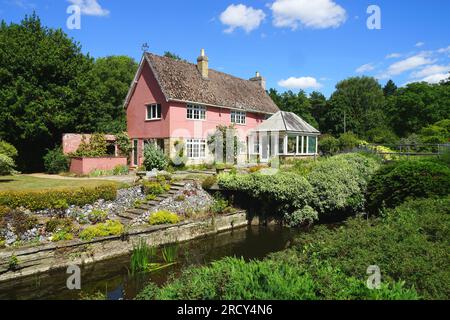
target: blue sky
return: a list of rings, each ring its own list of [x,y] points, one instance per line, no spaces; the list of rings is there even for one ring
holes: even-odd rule
[[[25,15],[35,10],[45,25],[62,29],[81,44],[84,51],[95,57],[125,54],[139,60],[142,54],[141,45],[146,41],[149,45],[149,51],[159,54],[171,50],[193,63],[199,54],[200,48],[204,48],[210,60],[210,67],[243,78],[251,78],[257,70],[267,79],[267,87],[274,87],[280,91],[304,89],[308,92],[319,90],[328,96],[332,93],[336,82],[350,76],[367,75],[377,77],[383,85],[390,77],[400,86],[412,81],[423,80],[431,82],[439,81],[450,69],[450,0],[313,0],[227,0],[195,0],[191,1],[171,0],[162,1],[140,0],[0,0],[0,18],[8,22],[19,22]],[[81,7],[81,30],[69,30],[65,22],[69,16],[66,12],[68,6],[75,3]],[[366,23],[369,16],[367,12],[369,5],[377,5],[381,11],[381,29],[369,30]]]

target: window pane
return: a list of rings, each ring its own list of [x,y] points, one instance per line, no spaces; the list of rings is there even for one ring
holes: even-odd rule
[[[159,103],[157,106],[157,118],[160,119],[161,117],[161,106]]]
[[[279,154],[284,154],[284,137],[280,137],[279,140]]]
[[[288,136],[288,153],[292,154],[296,152],[296,136]]]
[[[308,153],[312,153],[311,154],[315,153],[316,147],[316,138],[315,136],[311,136],[309,137],[308,138]]]
[[[146,106],[146,119],[151,119],[151,106]]]

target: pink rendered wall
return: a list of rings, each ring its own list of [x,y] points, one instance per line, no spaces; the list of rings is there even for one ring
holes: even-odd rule
[[[191,120],[187,118],[186,103],[171,103],[170,108],[170,137],[195,138],[206,138],[209,133],[213,133],[218,125],[231,125],[231,110],[225,108],[213,107],[207,106],[206,115],[206,120]],[[264,119],[265,115],[250,112],[246,112],[246,125],[235,124],[235,127],[241,138],[246,136],[248,131],[259,125]]]
[[[70,172],[82,175],[88,174],[97,169],[100,170],[110,170],[114,169],[117,165],[127,165],[127,157],[116,157],[106,158],[71,158]]]
[[[127,113],[127,127],[130,138],[165,138],[169,137],[169,105],[165,100],[164,96],[150,68],[147,63],[145,63],[137,84],[126,111]],[[146,121],[146,104],[158,103],[161,104],[162,118],[161,120],[154,120]]]

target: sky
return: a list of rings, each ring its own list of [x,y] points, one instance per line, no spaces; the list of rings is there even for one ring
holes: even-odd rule
[[[450,72],[450,0],[273,0],[164,0],[0,0],[0,20],[19,23],[25,15],[35,11],[46,26],[61,29],[81,44],[83,52],[88,53],[95,58],[112,55],[128,55],[139,61],[142,55],[142,45],[147,42],[150,52],[158,54],[171,51],[192,62],[196,61],[201,48],[205,49],[211,68],[243,78],[252,78],[257,70],[267,80],[267,88],[275,88],[279,91],[292,90],[296,92],[301,89],[309,93],[316,90],[328,96],[333,92],[337,82],[348,77],[365,75],[376,77],[383,86],[391,78],[399,87],[415,81],[439,82]],[[80,9],[79,28],[70,28],[66,21],[73,22],[73,5]]]

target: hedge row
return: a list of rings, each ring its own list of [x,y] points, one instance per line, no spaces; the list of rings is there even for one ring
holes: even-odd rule
[[[247,175],[220,174],[218,178],[219,186],[227,190],[240,191],[254,199],[273,203],[273,209],[286,217],[296,212],[300,214],[293,220],[298,221],[315,219],[316,211],[322,216],[353,213],[362,211],[366,202],[364,196],[369,178],[379,168],[379,162],[373,158],[360,154],[346,154],[325,159],[315,163],[307,174],[301,174],[294,172],[281,172],[274,175],[265,175],[259,172]],[[309,204],[308,214],[298,210],[302,209]]]
[[[392,208],[400,204],[408,198],[421,198],[438,197],[450,195],[450,167],[439,163],[435,160],[425,159],[423,160],[402,160],[383,167],[374,174],[367,188],[367,197],[368,207],[371,212],[377,213],[384,208]]]
[[[115,200],[117,193],[117,185],[108,183],[94,187],[68,188],[63,188],[52,190],[30,191],[8,191],[0,192],[0,205],[6,206],[12,208],[23,207],[33,211],[47,209],[63,209],[69,205],[75,205],[80,206],[92,203],[99,199],[110,200]]]

